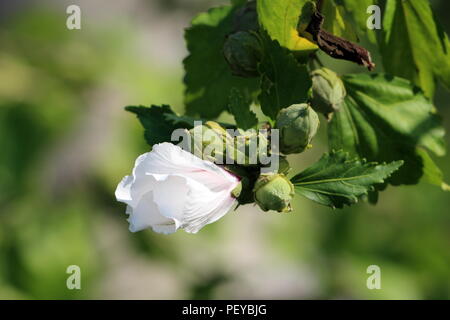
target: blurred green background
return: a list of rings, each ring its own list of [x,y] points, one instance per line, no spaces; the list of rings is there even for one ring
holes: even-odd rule
[[[288,214],[263,213],[252,206],[245,206],[193,235],[180,232],[166,237],[147,230],[133,235],[128,230],[124,206],[114,200],[116,184],[132,169],[135,157],[149,150],[143,139],[143,131],[135,117],[122,109],[126,105],[167,103],[182,113],[183,78],[182,59],[186,54],[182,32],[196,13],[225,1],[201,0],[92,0],[14,1],[0,0],[0,299],[172,299],[201,298],[240,299],[244,298],[285,299],[450,299],[450,194],[425,183],[412,187],[389,188],[382,193],[377,207],[362,203],[344,210],[332,210],[303,199],[296,200],[294,213]],[[326,149],[326,133],[322,125],[321,137],[314,148],[294,163],[298,170],[314,162]],[[82,30],[69,31],[66,27],[66,9],[69,4],[79,4],[82,10]],[[436,97],[436,105],[443,115],[446,128],[450,132],[450,94],[441,88]],[[450,2],[443,0],[431,1],[446,30],[450,33]],[[66,269],[70,264],[81,267],[81,290],[68,290]],[[368,265],[378,265],[381,269],[381,290],[369,290],[366,286]],[[341,72],[363,72],[358,66],[324,59],[327,65]],[[450,180],[450,156],[436,160]]]

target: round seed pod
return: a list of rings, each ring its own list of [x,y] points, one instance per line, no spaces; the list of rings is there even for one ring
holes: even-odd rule
[[[320,124],[318,114],[307,104],[297,104],[281,110],[277,118],[276,125],[276,129],[280,129],[280,151],[284,154],[302,153],[310,144],[317,132]]]
[[[263,211],[273,210],[279,212],[288,212],[292,211],[291,202],[294,195],[294,187],[290,180],[282,174],[270,174],[268,175],[261,175],[256,182],[254,189],[255,201]]]
[[[346,90],[342,81],[338,75],[330,69],[325,68],[321,68],[311,72],[312,80],[312,91],[311,106],[317,111],[324,114],[328,119],[332,113],[338,111],[341,107],[346,96]]]
[[[223,49],[223,54],[233,74],[233,75],[248,78],[257,77],[259,74],[258,69],[258,65],[261,60],[263,52],[261,44],[256,35],[250,32],[243,31],[239,31],[227,37]]]

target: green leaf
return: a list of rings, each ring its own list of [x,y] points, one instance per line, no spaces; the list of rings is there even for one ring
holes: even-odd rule
[[[190,55],[184,61],[184,65],[186,73],[184,80],[186,88],[185,93],[185,101],[187,113],[191,115],[197,115],[209,119],[217,118],[223,111],[227,110],[229,93],[232,87],[236,87],[246,91],[250,95],[256,95],[255,93],[258,89],[258,83],[257,79],[247,79],[233,76],[224,58],[222,50],[226,37],[232,30],[232,26],[233,16],[237,7],[225,6],[212,9],[205,13],[199,14],[192,22],[192,26],[186,30],[185,37]]]
[[[232,0],[230,1],[233,6],[237,6],[246,5],[244,4],[248,1],[246,0]]]
[[[336,3],[342,6],[344,10],[347,14],[342,14],[345,18],[350,17],[359,33],[365,33],[370,41],[374,44],[376,41],[376,35],[375,30],[371,30],[367,28],[367,20],[370,16],[367,12],[367,8],[372,5],[376,5],[378,1],[374,0],[336,0]]]
[[[444,178],[443,174],[441,170],[429,155],[426,151],[421,148],[417,148],[417,153],[422,157],[423,161],[423,169],[424,173],[422,177],[424,181],[442,188],[441,189],[445,191],[450,191],[450,186],[444,182]]]
[[[349,155],[342,151],[327,153],[316,163],[291,179],[297,193],[302,195],[320,204],[336,208],[341,208],[345,205],[351,205],[357,203],[360,197],[368,194],[368,192],[374,190],[374,185],[382,183],[388,177],[402,166],[403,161],[397,161],[387,164],[368,163],[364,160],[354,159],[350,159]]]
[[[176,129],[182,128],[191,129],[193,126],[194,119],[189,117],[180,117],[175,114],[168,105],[163,105],[161,106],[153,106],[149,107],[139,106],[129,106],[124,109],[135,114],[136,114],[145,130],[145,138],[148,144],[151,146],[158,143],[166,142],[170,142],[172,133]]]
[[[424,161],[421,155],[417,153],[417,147],[423,147],[442,157],[445,153],[444,130],[432,104],[423,94],[420,90],[405,79],[379,74],[369,75],[363,74],[345,76],[343,80],[347,90],[347,96],[341,110],[335,114],[329,126],[329,144],[331,149],[342,149],[360,157],[379,162],[389,162],[397,160],[405,160],[404,166],[390,178],[389,183],[396,185],[403,184],[416,184],[424,174]]]
[[[412,81],[424,90],[426,96],[430,97],[434,95],[436,78],[450,89],[450,43],[448,37],[435,20],[429,1],[425,0],[407,0],[401,1],[387,0],[383,23],[383,34],[380,45],[384,68],[388,73],[408,79]]]
[[[260,23],[264,28],[272,39],[278,41],[281,46],[293,51],[301,51],[310,52],[318,49],[318,47],[312,42],[305,38],[299,36],[297,29],[302,11],[303,7],[310,1],[307,0],[257,0],[257,10]]]
[[[343,6],[339,5],[338,6],[334,0],[325,0],[321,12],[324,15],[325,19],[323,27],[325,30],[333,34],[333,35],[341,37],[354,42],[358,40],[355,30],[352,25],[349,21],[345,19],[345,11]]]
[[[251,102],[252,104],[251,98],[247,96],[240,90],[236,88],[232,88],[230,92],[229,101],[229,111],[234,117],[238,128],[242,129],[247,130],[258,125],[258,118],[254,112],[250,110]]]
[[[306,102],[308,96],[308,92],[312,84],[306,66],[300,65],[291,53],[280,46],[276,40],[273,41],[265,37],[265,41],[263,41],[265,48],[265,54],[259,67],[261,75],[261,91],[259,98],[262,110],[270,119],[275,119],[279,111],[283,108],[289,107],[291,105]]]

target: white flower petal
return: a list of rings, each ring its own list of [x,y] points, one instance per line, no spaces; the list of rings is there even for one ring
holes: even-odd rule
[[[184,228],[187,232],[196,233],[204,226],[217,220],[227,213],[237,201],[231,195],[231,191],[239,184],[239,179],[213,163],[200,159],[193,155],[170,143],[163,143],[154,146],[151,152],[141,155],[136,161],[132,176],[125,177],[119,184],[116,191],[117,200],[127,204],[127,213],[129,214],[130,230],[134,232],[151,227],[155,232],[168,233],[174,232],[179,228]]]
[[[162,215],[168,218],[174,219],[177,223],[179,228],[180,223],[183,219],[183,212],[187,195],[188,195],[189,190],[188,186],[186,182],[186,178],[176,175],[168,176],[170,175],[165,175],[165,179],[161,179],[153,193],[154,197],[154,200],[157,205],[159,210]]]
[[[115,195],[117,200],[121,202],[127,203],[131,201],[132,200],[131,195],[131,188],[133,180],[132,176],[125,176],[119,184],[116,189]]]
[[[233,184],[227,184],[223,190],[219,192],[215,192],[207,189],[203,189],[198,186],[196,181],[189,181],[190,189],[184,209],[183,227],[187,232],[196,233],[206,225],[215,222],[229,212],[237,200],[231,196],[231,191],[236,187],[237,183]]]
[[[131,210],[130,216],[128,220],[130,224],[130,232],[136,232],[148,228],[153,228],[155,232],[168,233],[172,233],[176,231],[177,227],[175,221],[160,214],[158,207],[153,200],[153,192],[151,191],[143,195],[141,200],[137,206]]]
[[[153,146],[152,152],[148,153],[144,164],[146,173],[161,174],[181,174],[206,185],[212,189],[219,188],[223,181],[235,182],[238,179],[232,175],[213,163],[208,161],[203,160],[173,144],[169,143],[162,143]]]

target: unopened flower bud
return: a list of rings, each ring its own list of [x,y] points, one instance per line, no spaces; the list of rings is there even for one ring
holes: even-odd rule
[[[317,111],[327,116],[327,117],[334,112],[339,110],[345,98],[346,94],[345,86],[339,76],[331,70],[326,68],[321,68],[311,72],[312,80],[312,93],[311,106]]]
[[[320,124],[317,113],[307,104],[297,104],[281,110],[277,118],[276,124],[276,128],[280,130],[280,151],[285,154],[301,153],[309,146],[313,138],[316,134]]]
[[[262,56],[262,47],[256,35],[252,33],[243,31],[239,31],[229,36],[224,45],[223,52],[226,60],[232,71],[233,75],[247,78],[256,77],[259,75],[257,68]]]
[[[289,212],[292,210],[291,201],[294,195],[294,187],[290,180],[282,174],[268,174],[266,175],[261,175],[256,182],[254,189],[256,203],[258,204],[263,211],[267,211],[272,210],[280,212]]]
[[[234,159],[237,164],[244,166],[254,166],[260,164],[260,160],[266,158],[268,155],[268,151],[269,143],[267,135],[262,132],[255,130],[251,129],[246,131],[238,130],[239,134],[234,137],[235,141],[233,150],[229,149],[228,156],[233,159]]]
[[[208,121],[203,125],[195,127],[189,131],[191,138],[191,152],[202,159],[221,164],[225,163],[225,157],[227,145],[233,144],[233,140],[226,130],[217,123],[212,121]]]
[[[256,5],[256,1],[248,1],[243,7],[236,11],[233,21],[233,32],[244,31],[258,31],[259,27],[258,17],[257,12]]]

